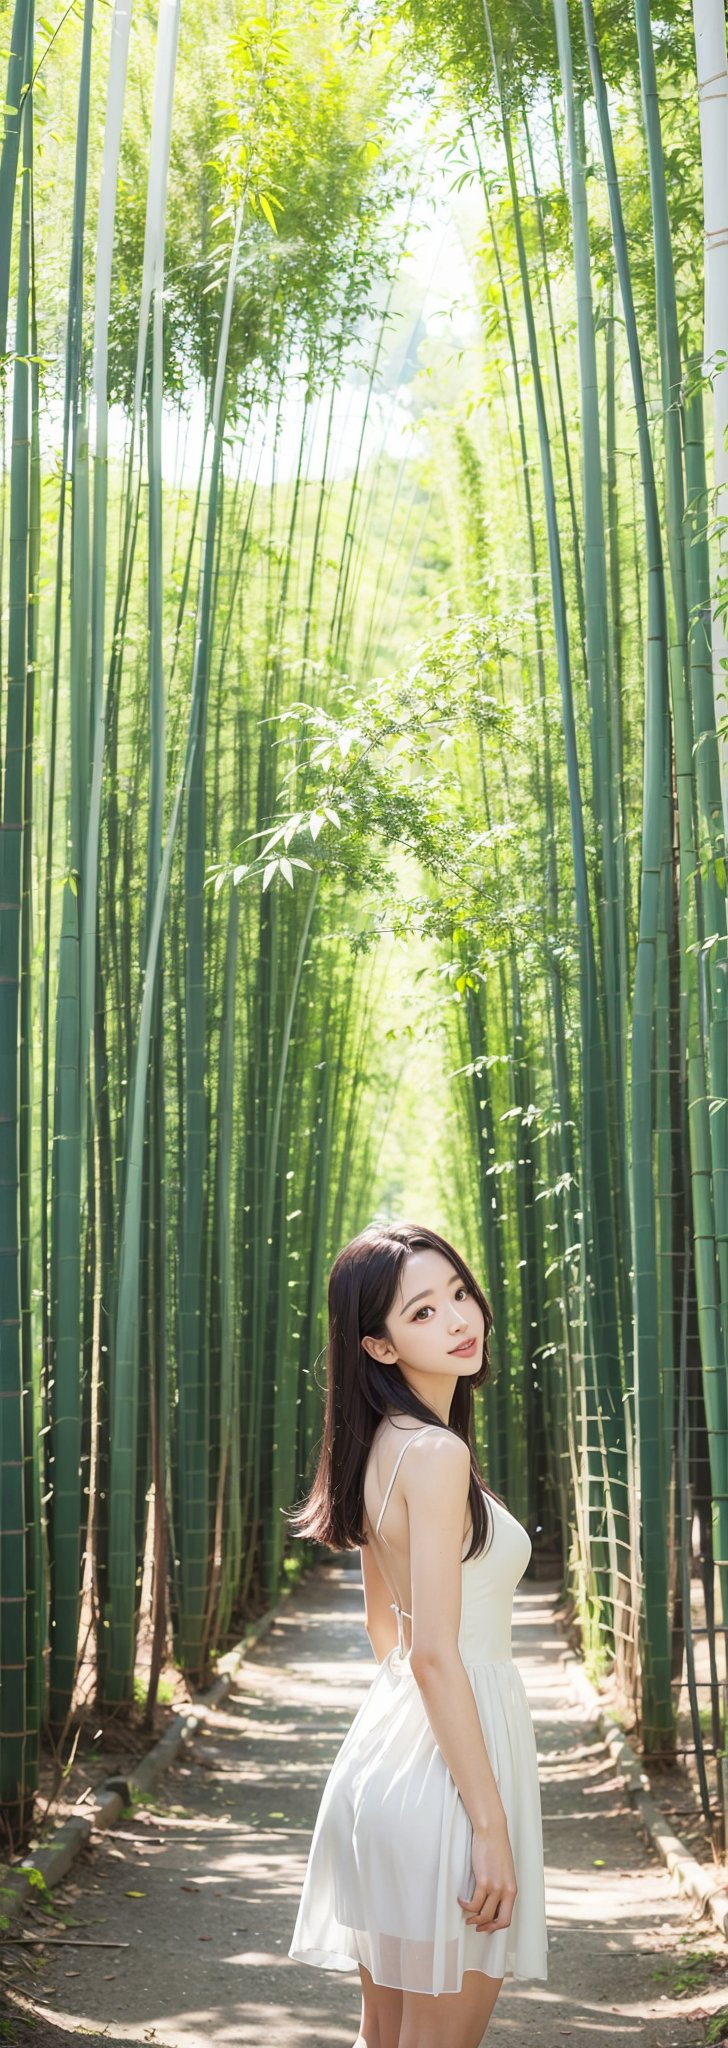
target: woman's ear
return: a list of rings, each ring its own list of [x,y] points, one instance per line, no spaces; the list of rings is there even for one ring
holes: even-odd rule
[[[362,1347],[379,1363],[396,1363],[398,1359],[398,1353],[389,1339],[365,1336],[360,1339]]]

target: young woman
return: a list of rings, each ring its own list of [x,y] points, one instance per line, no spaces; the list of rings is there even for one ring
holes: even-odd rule
[[[512,1600],[532,1552],[529,1534],[481,1480],[473,1447],[473,1390],[490,1376],[488,1338],[493,1319],[486,1297],[458,1252],[433,1230],[399,1224],[367,1229],[340,1252],[330,1274],[328,1369],[325,1426],[316,1476],[308,1499],[291,1517],[297,1533],[339,1549],[361,1546],[366,1628],[379,1666],[334,1761],[318,1809],[289,1957],[321,1968],[359,1971],[364,1999],[357,2048],[479,2048],[504,1977],[547,1979],[542,1827],[536,1744],[525,1688],[511,1655]]]

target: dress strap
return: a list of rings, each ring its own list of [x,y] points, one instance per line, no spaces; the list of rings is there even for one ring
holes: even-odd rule
[[[413,1432],[408,1432],[396,1459],[385,1493],[376,1523],[375,1532],[379,1536],[381,1523],[401,1461],[410,1443],[432,1426],[426,1425],[420,1429]],[[381,1539],[386,1543],[386,1537]]]

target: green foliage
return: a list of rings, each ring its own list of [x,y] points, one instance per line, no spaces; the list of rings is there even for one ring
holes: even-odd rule
[[[335,363],[367,310],[389,262],[384,225],[403,179],[381,142],[390,85],[385,47],[369,51],[366,65],[340,27],[337,8],[328,0],[312,9],[301,0],[284,0],[270,20],[240,11],[240,25],[228,31],[201,9],[187,20],[172,146],[165,245],[164,391],[182,405],[190,405],[198,379],[208,393],[214,372],[227,275],[238,216],[242,218],[230,339],[226,411],[229,424],[243,418],[255,395],[266,395],[284,356],[300,352],[313,390]],[[132,88],[140,118],[125,125],[113,283],[114,323],[109,339],[109,393],[129,411],[133,394],[145,224],[145,170],[149,138],[148,76],[150,53],[146,34],[137,52]]]

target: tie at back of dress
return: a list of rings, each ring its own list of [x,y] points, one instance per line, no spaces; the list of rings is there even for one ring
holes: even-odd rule
[[[381,1523],[388,1503],[399,1466],[409,1444],[428,1430],[431,1425],[426,1425],[421,1429],[408,1433],[395,1461],[380,1509],[375,1528],[376,1536],[380,1535]],[[406,1656],[404,1641],[403,1617],[412,1619],[411,1613],[401,1608],[395,1600],[389,1603],[397,1618],[398,1642],[398,1652],[401,1659]],[[382,1535],[381,1540],[388,1547],[387,1539]]]

